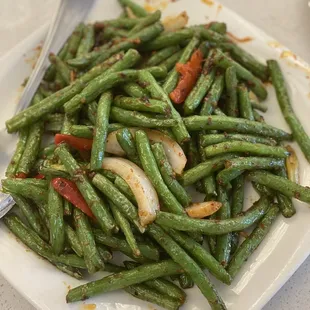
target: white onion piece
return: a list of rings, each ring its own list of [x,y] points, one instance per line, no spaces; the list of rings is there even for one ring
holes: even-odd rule
[[[185,10],[183,12],[179,14],[180,15],[166,17],[163,21],[164,31],[167,32],[172,32],[184,28],[188,22],[189,18]]]
[[[189,217],[194,218],[204,218],[216,212],[222,207],[222,203],[221,202],[213,201],[207,201],[209,202],[195,203],[191,204],[190,206],[185,209]]]
[[[140,221],[140,224],[144,227],[154,221],[156,217],[156,213],[160,208],[158,197],[156,192],[150,181],[147,177],[142,169],[135,164],[128,160],[121,158],[112,157],[103,159],[103,169],[109,170],[118,175],[124,179],[131,189],[137,201],[138,207],[138,213]]]
[[[176,174],[182,174],[187,161],[186,157],[180,145],[175,141],[168,136],[159,131],[155,130],[147,129],[143,128],[151,142],[162,142],[165,152],[170,164],[171,164],[172,168]],[[121,129],[112,132],[108,135],[106,145],[106,152],[116,155],[121,156],[125,156],[125,152],[122,149],[117,140],[116,135]],[[133,135],[140,128],[129,128],[129,129]]]

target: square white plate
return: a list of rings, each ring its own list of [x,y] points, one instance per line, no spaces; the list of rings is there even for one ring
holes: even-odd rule
[[[230,287],[214,281],[229,309],[242,310],[261,309],[301,264],[309,254],[310,232],[308,206],[295,200],[294,202],[298,213],[291,219],[278,218],[267,238],[244,266]],[[65,304],[65,296],[69,287],[74,287],[82,283],[62,273],[27,249],[0,223],[0,271],[12,285],[39,309],[81,309],[128,310],[155,309],[150,304],[140,301],[121,291],[114,292],[95,297],[83,303]],[[294,109],[310,135],[310,104],[309,89],[310,67],[283,46],[233,12],[212,0],[179,0],[175,1],[149,0],[148,8],[162,9],[164,16],[174,15],[186,10],[190,18],[190,24],[205,23],[214,20],[227,22],[228,30],[239,37],[250,36],[253,40],[245,43],[241,46],[263,61],[272,58],[279,60],[287,81]],[[5,169],[15,148],[16,137],[5,134],[4,122],[13,115],[21,90],[20,85],[31,72],[29,60],[34,57],[36,47],[44,38],[46,27],[42,27],[0,59],[0,88],[2,111],[0,118],[1,139],[0,144],[0,176],[4,176]],[[115,0],[98,1],[86,21],[102,20],[117,17],[120,12],[120,8]],[[268,85],[269,96],[267,102],[269,109],[265,116],[268,123],[285,130],[289,130],[281,114],[272,86]],[[188,298],[182,309],[201,310],[209,309],[208,304],[197,288],[187,290]],[[300,181],[302,185],[310,185],[310,167],[296,144],[293,143],[300,161]],[[250,190],[246,200],[246,207],[250,206],[256,197]]]

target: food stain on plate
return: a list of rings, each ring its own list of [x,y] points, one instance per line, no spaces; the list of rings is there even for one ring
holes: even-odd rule
[[[69,289],[70,291],[72,287],[70,286],[72,285],[67,284],[64,280],[63,283],[66,287],[69,293]]]
[[[44,43],[40,43],[40,44],[36,46],[33,50],[33,54],[29,57],[25,58],[25,61],[26,63],[31,65],[31,66],[33,70],[39,57],[42,49],[42,44]]]
[[[249,36],[246,36],[242,38],[237,37],[237,36],[230,32],[227,32],[227,34],[230,38],[231,39],[235,42],[238,43],[246,43],[251,41],[255,39],[254,38]]]
[[[209,6],[213,6],[214,5],[214,1],[212,0],[202,0],[200,1]]]
[[[280,56],[280,58],[287,58],[291,57],[295,59],[296,61],[297,57],[293,52],[292,52],[288,50],[286,50],[282,52]]]
[[[216,16],[218,16],[222,9],[223,8],[221,4],[218,4],[216,14]]]
[[[96,304],[83,304],[80,309],[83,310],[95,310],[96,308]]]
[[[282,45],[277,41],[269,41],[268,44],[270,47],[277,48],[282,47]]]
[[[168,5],[168,1],[166,0],[146,0],[144,4],[144,7],[147,12],[153,12],[157,10],[165,10]]]

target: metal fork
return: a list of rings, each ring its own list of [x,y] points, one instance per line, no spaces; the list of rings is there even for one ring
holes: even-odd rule
[[[53,17],[39,58],[26,86],[23,93],[16,110],[17,113],[27,108],[43,77],[45,71],[48,66],[48,56],[50,52],[57,53],[63,45],[75,27],[79,22],[83,21],[93,4],[95,0],[60,0],[56,11]],[[7,194],[0,193],[0,218],[2,217],[12,208],[15,203],[12,197]]]

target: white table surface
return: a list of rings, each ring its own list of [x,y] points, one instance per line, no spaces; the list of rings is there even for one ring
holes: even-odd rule
[[[221,0],[221,2],[245,17],[251,22],[264,30],[284,45],[285,45],[310,64],[310,42],[309,38],[310,20],[310,1],[302,0]],[[44,23],[50,19],[53,13],[55,1],[51,0],[0,0],[0,57]],[[295,310],[300,309],[305,310],[310,309],[310,258],[308,258],[291,278],[263,309],[266,310]],[[33,306],[31,305],[0,275],[0,310],[34,310]],[[1,40],[8,31],[10,36],[5,35],[6,41]]]

